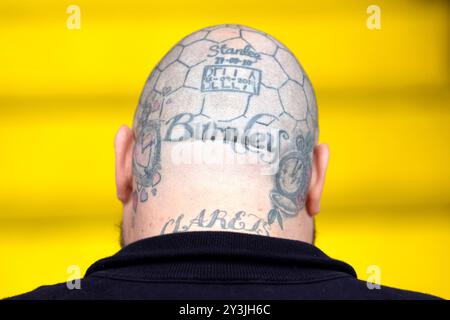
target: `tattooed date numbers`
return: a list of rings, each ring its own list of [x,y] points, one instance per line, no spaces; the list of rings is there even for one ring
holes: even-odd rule
[[[207,65],[203,72],[201,92],[220,91],[242,92],[257,95],[259,94],[260,88],[261,71],[253,68],[233,66],[213,65]]]

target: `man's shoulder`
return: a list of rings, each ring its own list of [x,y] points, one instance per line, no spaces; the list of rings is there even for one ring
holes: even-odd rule
[[[59,300],[82,299],[86,299],[85,291],[81,290],[74,289],[70,289],[66,283],[57,283],[59,284],[47,285],[41,286],[29,292],[7,298],[5,300]]]
[[[282,297],[287,300],[311,299],[376,300],[430,300],[441,299],[435,296],[418,292],[399,289],[382,285],[378,288],[370,286],[364,281],[353,278],[343,278],[318,282],[314,284],[298,284],[292,287],[292,283],[286,285],[289,289],[283,288],[283,283],[271,284],[260,284],[256,286],[249,284],[227,284],[232,287],[225,290],[223,297],[227,299],[233,298],[238,299],[242,298],[271,299]],[[44,286],[27,293],[9,298],[13,300],[84,300],[107,299],[151,299],[159,296],[157,290],[161,290],[161,286],[149,283],[140,283],[116,280],[112,283],[108,281],[103,284],[82,282],[80,290],[74,289],[69,289],[66,283]],[[193,299],[197,298],[195,292],[201,292],[201,298],[205,299],[209,296],[208,291],[211,286],[207,283],[188,284],[183,282],[177,283],[172,282],[168,285],[173,293],[169,298],[188,298]],[[116,291],[116,287],[127,288],[121,291],[121,295],[110,295],[106,292]],[[216,287],[215,292],[210,294],[216,298],[222,297]],[[142,296],[136,296],[136,291],[142,291]],[[267,292],[268,296],[261,296],[261,291]],[[134,292],[134,296],[127,296],[127,292]],[[268,290],[261,290],[261,285],[266,286]],[[234,292],[236,296],[230,296],[230,291]],[[99,279],[92,279],[91,281],[97,282]],[[252,298],[252,290],[256,290]],[[102,290],[97,290],[100,284]],[[140,288],[130,288],[134,285]],[[241,293],[246,292],[244,297]],[[228,286],[223,284],[222,288]],[[167,294],[160,293],[164,296]]]
[[[388,286],[369,284],[365,281],[354,278],[337,279],[337,281],[342,281],[342,285],[336,285],[336,289],[340,287],[341,295],[342,299],[351,299],[384,300],[438,300],[442,298],[428,294],[414,291],[406,290]]]

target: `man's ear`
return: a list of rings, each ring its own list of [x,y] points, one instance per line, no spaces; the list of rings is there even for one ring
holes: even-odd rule
[[[313,152],[312,165],[312,169],[311,180],[308,192],[306,204],[306,208],[308,213],[311,217],[315,216],[320,210],[320,202],[325,180],[326,172],[328,164],[329,156],[329,149],[328,145],[324,144],[316,145]]]
[[[117,197],[122,203],[126,203],[130,198],[131,193],[133,188],[132,183],[132,159],[134,144],[134,136],[133,132],[129,127],[124,125],[120,127],[116,135],[115,140],[115,153],[116,161],[115,165],[116,169],[116,181]]]

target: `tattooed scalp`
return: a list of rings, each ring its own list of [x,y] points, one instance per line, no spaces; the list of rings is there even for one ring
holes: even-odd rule
[[[277,162],[277,170],[272,174],[273,186],[267,197],[273,207],[260,218],[245,212],[222,213],[221,208],[213,212],[202,212],[195,222],[178,217],[167,221],[161,233],[171,230],[189,230],[195,224],[196,228],[207,228],[212,225],[202,220],[205,215],[214,221],[224,229],[240,228],[252,232],[268,234],[268,226],[275,224],[282,229],[287,218],[295,216],[304,207],[311,174],[313,148],[317,139],[317,106],[312,84],[298,61],[290,50],[270,35],[251,28],[239,25],[221,25],[203,29],[188,35],[173,47],[154,68],[145,84],[134,119],[135,146],[133,154],[133,172],[134,178],[133,205],[135,213],[139,204],[158,196],[158,184],[164,182],[164,176],[160,174],[165,165],[161,161],[161,151],[166,145],[186,141],[222,141],[233,149],[255,154],[264,161],[270,163]],[[253,217],[253,221],[237,224],[241,216]]]

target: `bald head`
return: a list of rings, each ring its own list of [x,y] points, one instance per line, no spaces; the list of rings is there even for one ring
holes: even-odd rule
[[[203,142],[214,141],[229,145],[232,151],[240,154],[247,153],[255,155],[266,164],[275,164],[276,169],[271,172],[272,187],[266,196],[272,205],[264,215],[264,222],[269,226],[275,223],[282,229],[284,219],[295,216],[305,205],[312,167],[312,153],[317,137],[317,109],[315,96],[311,83],[297,59],[286,47],[270,35],[254,29],[238,25],[221,25],[200,30],[189,35],[176,44],[162,59],[148,78],[140,98],[134,121],[135,143],[133,153],[133,207],[136,212],[139,205],[157,194],[158,186],[164,178],[161,174],[165,166],[161,156],[166,145],[191,141]]]
[[[317,124],[317,110],[313,88],[303,69],[293,54],[282,44],[269,35],[248,27],[233,25],[225,25],[202,29],[187,36],[172,48],[153,70],[144,87],[135,120],[135,128],[139,128],[139,124],[143,117],[147,120],[169,121],[181,113],[189,113],[195,116],[195,121],[204,121],[210,119],[223,123],[241,125],[254,116],[261,115],[258,122],[271,124],[273,128],[286,128],[292,131],[298,128],[315,135]]]

